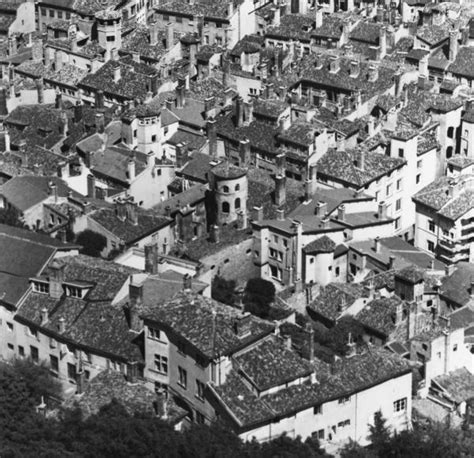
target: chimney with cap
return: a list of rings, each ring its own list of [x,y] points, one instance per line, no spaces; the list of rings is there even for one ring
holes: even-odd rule
[[[157,274],[158,256],[158,246],[155,242],[151,244],[147,244],[144,246],[145,262],[145,271],[153,275]]]

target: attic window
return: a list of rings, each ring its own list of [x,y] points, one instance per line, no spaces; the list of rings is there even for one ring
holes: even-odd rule
[[[49,292],[49,283],[35,282],[33,284],[33,288],[35,292],[45,293],[48,294]]]
[[[83,292],[84,291],[80,288],[71,286],[65,286],[66,296],[78,298],[82,298]]]

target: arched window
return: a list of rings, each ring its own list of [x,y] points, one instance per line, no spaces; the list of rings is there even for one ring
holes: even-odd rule
[[[235,209],[240,209],[241,203],[241,202],[240,198],[236,198],[235,201]]]
[[[225,193],[229,193],[229,187],[227,186],[223,186],[222,189],[223,192]]]
[[[222,212],[225,213],[229,213],[230,211],[230,206],[228,202],[223,202],[222,205]]]
[[[239,191],[240,189],[240,184],[236,184],[235,189],[235,191]]]
[[[448,159],[452,157],[453,151],[453,147],[451,146],[449,146],[446,151],[446,156]]]

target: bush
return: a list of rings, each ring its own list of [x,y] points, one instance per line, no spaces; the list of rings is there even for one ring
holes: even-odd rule
[[[83,247],[81,253],[91,256],[96,257],[100,257],[102,251],[107,245],[107,240],[103,235],[87,229],[77,235],[76,243]]]
[[[244,294],[244,302],[245,310],[253,314],[262,318],[268,318],[270,311],[270,304],[275,300],[275,287],[272,282],[259,278],[248,279]]]
[[[216,300],[225,304],[230,305],[234,305],[235,298],[234,294],[236,286],[236,282],[233,280],[227,280],[221,277],[217,276],[212,280],[211,291],[211,297]]]

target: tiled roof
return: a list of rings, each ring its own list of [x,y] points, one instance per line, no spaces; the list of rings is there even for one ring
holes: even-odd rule
[[[203,183],[207,183],[207,174],[212,167],[211,163],[212,159],[209,155],[202,153],[194,153],[187,164],[179,171],[178,170],[177,175],[181,175],[189,179],[199,181]],[[179,136],[177,137],[180,139],[183,137]]]
[[[228,5],[224,2],[214,3],[216,2],[207,2],[198,0],[198,1],[192,3],[184,3],[180,1],[173,1],[161,4],[154,8],[157,13],[177,13],[185,16],[192,17],[198,15],[204,15],[204,18],[228,19]],[[238,4],[241,2],[233,1],[234,4]]]
[[[317,383],[294,385],[264,396],[258,397],[249,390],[234,370],[228,377],[224,385],[213,388],[224,403],[232,412],[243,429],[247,429],[256,424],[287,415],[343,397],[348,396],[391,379],[411,372],[407,361],[385,350],[379,349],[371,349],[370,351],[347,358],[343,358],[332,365],[331,371],[322,363],[316,362],[316,371]]]
[[[350,39],[355,41],[359,41],[372,44],[373,45],[377,45],[379,41],[379,36],[382,25],[376,23],[363,21],[356,25],[349,35]]]
[[[271,335],[270,337],[261,342],[248,351],[234,358],[237,364],[257,387],[258,391],[263,391],[271,387],[280,385],[296,379],[310,375],[313,371],[313,368],[309,362],[299,357],[291,350],[285,347],[283,340]]]
[[[63,65],[59,71],[53,70],[52,67],[46,67],[42,62],[26,61],[18,66],[17,70],[20,74],[23,73],[29,76],[36,77],[43,77],[45,80],[67,85],[71,87],[76,87],[79,82],[88,74],[87,70],[82,69],[74,65],[66,63]]]
[[[275,100],[255,99],[253,102],[253,110],[254,116],[259,117],[277,119],[280,114],[286,109],[288,105],[281,101]]]
[[[208,189],[206,184],[198,184],[183,191],[153,207],[153,210],[158,214],[165,215],[167,212],[167,207],[169,207],[171,216],[173,216],[179,211],[189,207],[194,207],[199,203],[204,201]]]
[[[115,209],[106,209],[104,208],[90,214],[88,217],[123,241],[127,245],[131,244],[152,233],[172,223],[172,219],[162,216],[155,212],[147,211],[137,208],[137,224],[133,224],[130,220],[126,219],[123,221],[117,217]]]
[[[395,295],[391,297],[383,298],[373,300],[365,305],[363,309],[357,314],[355,318],[364,325],[369,327],[374,330],[381,332],[388,337],[397,326],[396,321],[396,313],[397,305],[404,305],[403,301]]]
[[[311,310],[315,311],[326,319],[335,320],[349,307],[358,299],[364,297],[366,298],[370,295],[368,289],[361,285],[353,283],[349,284],[337,283],[331,283],[321,289],[319,296],[312,302],[308,306]]]
[[[429,24],[418,28],[417,31],[416,36],[430,45],[433,46],[439,43],[444,40],[449,38],[449,28],[448,24],[437,25],[433,25]]]
[[[470,166],[474,164],[474,158],[469,157],[460,155],[455,155],[455,156],[451,158],[447,161],[449,165],[454,165],[452,166],[460,168],[462,169]]]
[[[21,211],[25,211],[51,196],[50,183],[55,184],[59,197],[66,197],[71,190],[62,179],[55,177],[33,176],[19,176],[11,179],[5,183],[0,187],[0,193],[16,208]],[[79,198],[79,194],[72,192]]]
[[[460,306],[467,304],[471,300],[471,296],[470,292],[471,282],[474,278],[474,265],[466,262],[459,262],[456,266],[455,271],[449,276],[445,276],[441,281],[440,293],[447,301],[452,302]]]
[[[266,38],[273,38],[296,39],[302,41],[309,41],[313,27],[314,21],[311,17],[298,14],[290,14],[282,17],[279,26],[269,27],[265,33]]]
[[[460,76],[465,77],[471,80],[474,79],[474,48],[472,47],[463,46],[459,50],[457,54],[456,58],[452,64],[448,67],[448,71]]]
[[[364,152],[364,169],[360,168],[362,153],[360,149],[345,151],[328,151],[318,162],[318,174],[322,174],[333,179],[341,180],[350,185],[358,187],[362,187],[404,165],[406,161],[400,158],[393,158],[381,154],[369,152]]]
[[[339,17],[334,17],[331,15],[324,15],[322,26],[314,29],[311,35],[313,37],[332,38],[330,39],[338,40],[342,34],[343,18]]]
[[[247,35],[240,39],[231,51],[230,54],[237,57],[240,57],[242,53],[255,53],[260,51],[264,45],[264,41],[263,37],[255,35]]]
[[[305,246],[303,250],[306,254],[329,253],[333,253],[335,249],[336,245],[328,236],[324,235]]]
[[[89,74],[79,82],[79,86],[92,89],[96,91],[101,90],[105,93],[131,100],[135,100],[137,98],[144,99],[149,89],[149,78],[156,73],[156,69],[145,64],[137,63],[130,57],[128,58],[123,58],[118,61],[110,60],[94,73]],[[120,68],[120,80],[114,83],[114,70],[118,65]]]
[[[146,309],[142,316],[149,321],[161,323],[183,338],[205,355],[212,359],[220,355],[229,355],[272,332],[274,326],[254,316],[248,316],[250,322],[249,333],[240,338],[235,329],[236,320],[240,317],[241,312],[229,306],[224,305],[212,299],[194,293],[180,292],[175,298],[168,302],[161,308],[155,308],[150,314]]]
[[[242,177],[247,174],[247,170],[241,167],[236,166],[232,164],[228,161],[224,161],[217,165],[211,169],[212,173],[219,179],[234,179]]]
[[[474,375],[468,371],[469,370],[464,367],[448,373],[437,376],[433,380],[436,384],[442,387],[448,397],[458,403],[474,398]]]

